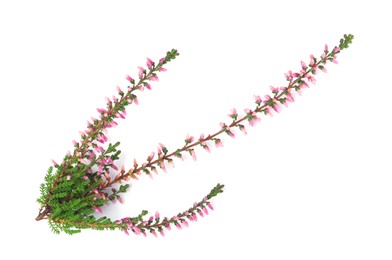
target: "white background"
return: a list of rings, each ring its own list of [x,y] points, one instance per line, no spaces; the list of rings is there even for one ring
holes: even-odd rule
[[[303,259],[392,259],[391,112],[391,16],[387,1],[86,1],[37,1],[0,1],[0,44],[1,184],[2,203],[0,219],[1,254],[8,259],[70,259],[143,259]],[[166,66],[168,71],[159,75],[161,81],[153,84],[153,90],[139,94],[140,105],[128,107],[128,118],[109,134],[112,142],[122,141],[123,161],[128,168],[136,157],[141,163],[160,141],[171,150],[181,146],[187,133],[194,135],[213,133],[219,129],[219,122],[230,122],[227,115],[234,106],[239,111],[253,106],[253,94],[269,94],[269,85],[284,86],[284,72],[300,70],[300,60],[308,61],[309,54],[320,55],[326,43],[334,47],[344,33],[355,34],[353,45],[338,56],[339,65],[328,64],[328,74],[318,73],[316,86],[306,90],[295,102],[274,117],[263,117],[262,122],[248,131],[248,137],[239,133],[236,139],[224,137],[224,148],[214,149],[211,154],[197,149],[198,160],[176,161],[177,167],[151,180],[147,177],[131,182],[132,187],[124,198],[124,203],[104,208],[104,213],[113,218],[136,215],[143,209],[169,216],[184,210],[203,197],[218,182],[226,184],[225,192],[213,201],[216,210],[187,229],[168,232],[165,238],[127,236],[118,231],[86,231],[74,236],[52,234],[46,223],[34,221],[38,211],[39,186],[52,159],[60,161],[91,116],[97,116],[96,108],[105,106],[104,97],[116,94],[115,85],[126,87],[125,74],[137,76],[137,66],[145,64],[146,56],[156,61],[172,48],[177,48],[182,55]]]

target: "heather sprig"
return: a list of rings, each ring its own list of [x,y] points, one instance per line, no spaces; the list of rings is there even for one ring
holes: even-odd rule
[[[277,87],[270,86],[272,94],[265,95],[263,100],[259,95],[254,95],[254,103],[257,105],[252,109],[248,108],[244,109],[243,115],[240,115],[234,107],[228,115],[232,121],[228,123],[220,122],[220,129],[215,133],[206,135],[202,134],[197,139],[193,136],[187,135],[184,141],[186,143],[182,147],[175,149],[171,153],[163,144],[159,144],[157,151],[158,155],[156,159],[154,151],[147,157],[147,161],[140,166],[136,164],[129,170],[120,174],[117,179],[113,180],[112,183],[108,183],[108,187],[117,182],[130,177],[136,179],[144,172],[150,176],[151,172],[157,173],[157,166],[166,172],[166,164],[174,165],[173,159],[176,158],[184,159],[184,155],[188,154],[195,160],[197,159],[195,148],[199,146],[210,153],[212,147],[222,147],[223,143],[220,135],[224,133],[235,139],[235,129],[237,128],[245,134],[247,134],[245,125],[246,121],[252,128],[257,123],[261,122],[260,115],[272,115],[281,111],[281,105],[288,106],[289,103],[294,102],[295,93],[302,94],[302,90],[317,82],[314,77],[320,70],[327,73],[325,65],[329,62],[337,63],[337,55],[342,50],[349,47],[353,39],[353,35],[345,35],[340,41],[339,46],[336,46],[330,50],[326,44],[324,50],[318,59],[311,54],[308,64],[301,60],[301,68],[299,72],[294,72],[290,71],[284,74],[288,84],[287,86]]]
[[[173,225],[179,228],[189,225],[187,221],[197,221],[197,215],[204,216],[212,207],[210,199],[223,191],[223,185],[218,184],[205,198],[187,210],[170,218],[162,217],[157,213],[146,220],[147,211],[142,211],[137,217],[128,217],[113,221],[106,217],[97,218],[92,214],[96,212],[102,214],[102,206],[110,202],[122,201],[121,194],[127,191],[129,185],[121,182],[137,179],[143,173],[152,178],[152,173],[158,174],[158,169],[167,172],[167,165],[174,166],[175,157],[183,160],[187,154],[197,161],[196,152],[197,146],[210,153],[212,146],[219,147],[223,146],[221,134],[225,133],[235,139],[237,129],[247,135],[245,123],[253,126],[261,121],[260,115],[272,115],[281,111],[281,105],[286,106],[295,100],[295,93],[301,94],[302,90],[316,83],[314,76],[320,71],[326,72],[326,64],[330,62],[337,63],[336,55],[342,50],[349,47],[353,39],[353,35],[344,35],[339,44],[330,50],[326,44],[322,54],[317,58],[311,54],[308,63],[301,61],[301,69],[297,72],[290,71],[284,75],[288,82],[287,86],[275,87],[270,87],[272,93],[261,98],[258,94],[254,96],[255,108],[246,108],[243,113],[238,113],[234,107],[228,115],[231,121],[226,123],[221,122],[218,131],[212,134],[201,134],[199,138],[187,135],[185,139],[185,144],[171,151],[164,145],[159,143],[156,151],[151,152],[144,163],[139,164],[135,158],[132,169],[126,170],[123,166],[115,165],[121,153],[118,149],[119,143],[105,145],[108,140],[107,135],[107,129],[117,126],[117,119],[126,119],[126,106],[133,103],[139,104],[135,91],[142,91],[146,88],[151,90],[150,81],[159,81],[158,72],[167,71],[163,66],[178,56],[178,52],[173,49],[156,63],[147,57],[146,68],[138,66],[138,81],[127,74],[126,78],[130,83],[125,92],[117,87],[118,95],[106,99],[107,107],[98,109],[99,119],[94,118],[87,122],[87,130],[80,132],[81,142],[73,141],[74,151],[68,153],[60,164],[53,161],[53,165],[49,169],[45,177],[45,181],[41,186],[41,196],[37,201],[42,206],[36,220],[48,219],[49,224],[55,234],[63,231],[69,234],[77,233],[86,228],[99,230],[108,229],[113,230],[118,229],[126,233],[145,234],[150,233],[155,236],[159,233],[164,236],[164,230],[170,230]]]

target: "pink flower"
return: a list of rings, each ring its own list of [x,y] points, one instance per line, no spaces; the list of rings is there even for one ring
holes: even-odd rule
[[[122,94],[123,92],[118,85],[117,87],[116,85],[116,88],[119,94]],[[127,76],[129,77],[128,74]]]
[[[162,68],[162,66],[159,70],[160,72],[164,72],[168,70],[166,68]]]
[[[65,178],[68,180],[72,179],[71,178],[71,176],[69,175]]]
[[[138,74],[139,78],[143,78],[143,75],[146,70],[143,68],[139,66],[138,67],[139,71]]]
[[[159,231],[162,237],[165,237],[165,234],[163,230],[162,229],[160,230]]]
[[[95,212],[102,214],[102,209],[94,205],[93,208]]]
[[[207,215],[209,214],[208,209],[205,207],[202,208],[204,213]]]
[[[164,225],[166,226],[165,227],[170,231],[171,229],[171,227],[169,223],[168,223]]]
[[[189,227],[189,225],[187,221],[186,220],[182,220],[182,222],[181,222],[185,227]]]
[[[155,152],[154,151],[152,152],[151,153],[147,158],[147,161],[151,161],[154,157],[155,156]]]
[[[328,52],[328,45],[326,43],[325,46],[324,50],[327,52]]]
[[[194,212],[192,215],[194,221],[197,222],[198,220],[197,216]]]
[[[164,63],[165,62],[165,58],[161,58],[159,61],[160,63]]]
[[[153,76],[150,76],[149,80],[152,81],[159,81],[159,78],[155,75],[151,75]]]
[[[132,229],[135,234],[138,235],[140,234],[140,229],[136,226],[135,225]]]
[[[133,78],[128,75],[127,74],[125,78],[127,78],[125,79],[131,82],[132,84],[132,81],[135,81],[132,79]]]
[[[220,139],[216,139],[215,142],[215,144],[216,148],[221,147],[223,147],[223,144]]]
[[[244,126],[241,126],[239,127],[240,129],[243,133],[243,134],[247,135],[247,132]]]
[[[281,111],[280,105],[277,103],[271,107],[278,113]]]
[[[120,197],[119,196],[117,200],[122,204],[123,204],[122,198]]]
[[[211,203],[208,202],[207,205],[212,211],[214,209]]]
[[[147,89],[151,90],[151,88],[150,84],[147,83],[145,86]]]
[[[256,95],[254,95],[254,98],[257,105],[260,105],[262,101],[260,96]]]
[[[303,70],[305,70],[307,67],[307,65],[302,61],[301,60],[301,65]]]
[[[339,53],[340,49],[339,47],[335,47],[333,50],[333,52],[337,53],[338,51]]]
[[[321,70],[325,73],[327,73],[327,69],[324,67],[323,66]]]
[[[58,165],[52,158],[51,162],[52,162],[54,166],[58,166]]]
[[[150,232],[154,237],[158,237],[157,232],[156,234],[155,230],[151,230]]]
[[[160,217],[160,215],[158,211],[155,213],[155,219],[159,219]]]
[[[272,86],[270,86],[271,91],[275,94],[277,94],[279,91],[279,89]],[[261,99],[260,102],[261,104]]]
[[[194,141],[194,137],[193,136],[189,136],[189,134],[187,134],[185,141],[187,143],[192,143]]]
[[[72,142],[74,146],[77,146],[78,144],[78,142],[74,140]],[[53,160],[52,161],[53,163]]]
[[[151,59],[147,58],[147,62],[146,63],[148,68],[150,69],[154,64],[154,63]]]
[[[126,229],[124,229],[124,233],[129,236],[128,230]]]
[[[197,159],[195,152],[192,148],[190,151],[190,153],[194,161],[198,160]]]
[[[295,101],[291,93],[287,93],[286,96],[286,100],[289,102],[294,102]]]
[[[176,221],[175,225],[177,228],[181,230],[182,228],[182,226],[177,222]]]
[[[314,59],[315,61],[315,57],[312,55],[310,55],[310,66],[313,66],[315,64]]]

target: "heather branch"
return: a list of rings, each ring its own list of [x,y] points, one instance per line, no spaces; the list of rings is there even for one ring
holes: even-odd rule
[[[221,140],[217,138],[220,134],[225,133],[232,137],[236,137],[232,131],[233,127],[237,127],[246,134],[244,125],[239,124],[247,119],[252,127],[259,119],[255,114],[262,113],[272,115],[272,110],[279,112],[280,108],[279,103],[285,105],[289,102],[294,102],[291,92],[293,90],[300,93],[302,88],[309,87],[308,83],[316,84],[313,75],[319,70],[326,72],[325,65],[328,61],[337,63],[336,56],[343,49],[348,48],[352,41],[353,35],[345,35],[340,41],[339,47],[335,46],[330,52],[326,44],[323,54],[320,57],[319,62],[312,54],[308,65],[301,61],[302,69],[299,73],[292,73],[290,70],[286,77],[289,82],[287,87],[276,88],[272,87],[273,96],[266,95],[266,100],[262,101],[259,96],[255,96],[257,106],[254,110],[246,109],[246,115],[239,119],[235,109],[230,116],[234,120],[228,125],[221,123],[221,129],[215,133],[207,136],[202,135],[198,140],[193,142],[194,138],[187,138],[183,147],[169,153],[166,147],[161,144],[158,150],[158,159],[152,160],[155,154],[154,152],[147,158],[147,162],[139,166],[135,159],[134,167],[127,171],[123,170],[119,172],[114,180],[101,187],[102,190],[122,181],[130,178],[138,179],[137,176],[143,172],[151,176],[151,171],[156,172],[157,166],[166,171],[164,162],[166,161],[173,166],[173,157],[182,158],[182,152],[189,152],[195,160],[195,153],[193,148],[199,145],[210,152],[207,142],[214,141],[217,147],[222,145]]]

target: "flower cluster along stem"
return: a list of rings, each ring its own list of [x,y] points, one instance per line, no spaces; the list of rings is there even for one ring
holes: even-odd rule
[[[144,172],[150,175],[152,171],[156,172],[156,165],[165,170],[164,163],[165,161],[173,164],[173,157],[182,158],[182,152],[190,152],[195,159],[194,152],[192,148],[201,145],[205,148],[207,141],[214,141],[217,147],[222,145],[221,140],[216,138],[223,133],[226,133],[232,137],[236,137],[231,129],[235,127],[239,127],[241,131],[246,133],[245,128],[241,123],[247,119],[252,127],[255,120],[258,121],[257,113],[262,113],[272,115],[272,110],[280,112],[280,104],[287,105],[288,102],[293,102],[294,98],[291,92],[293,90],[300,93],[302,88],[309,87],[309,83],[315,84],[314,75],[320,70],[326,72],[325,64],[329,61],[337,63],[336,55],[342,50],[349,47],[353,39],[353,35],[344,35],[344,39],[341,39],[340,44],[329,51],[327,44],[319,60],[318,60],[311,54],[309,64],[302,63],[302,70],[298,73],[289,72],[285,74],[286,78],[289,82],[286,87],[277,88],[271,87],[273,93],[272,97],[266,94],[264,102],[259,96],[255,96],[256,108],[252,110],[246,109],[246,114],[239,119],[236,110],[229,115],[233,120],[229,125],[221,123],[221,129],[214,133],[206,136],[202,135],[202,137],[193,142],[186,141],[184,146],[169,153],[166,147],[160,144],[158,152],[163,154],[156,159],[151,161],[153,156],[149,156],[146,162],[140,166],[135,163],[133,168],[127,171],[122,170],[114,180],[101,187],[102,190],[124,180],[129,180],[129,177],[137,179],[137,176]],[[191,140],[195,140],[192,136]]]
[[[76,165],[79,166],[84,163],[87,164],[91,174],[91,167],[96,165],[99,159],[104,159],[108,152],[98,143],[104,144],[107,140],[106,133],[108,128],[115,127],[117,124],[114,119],[117,118],[125,118],[126,113],[125,108],[128,105],[134,103],[138,104],[137,96],[133,93],[137,90],[152,89],[148,81],[158,81],[157,73],[161,71],[167,71],[162,66],[174,59],[179,55],[178,51],[174,49],[166,53],[165,57],[161,58],[157,64],[148,59],[147,63],[148,71],[139,66],[139,79],[137,83],[134,79],[127,75],[126,78],[132,85],[127,87],[125,94],[117,85],[117,89],[119,97],[107,98],[107,109],[97,109],[100,115],[100,119],[92,118],[92,122],[87,122],[88,129],[80,133],[81,137],[81,142],[72,141],[75,148],[72,154],[68,153],[64,158],[62,163],[58,164],[52,160],[55,168],[57,168],[57,172],[52,181],[49,189],[45,197],[44,202],[41,202],[41,208],[36,219],[38,221],[46,218],[51,212],[51,208],[48,204],[52,197],[54,188],[60,183],[63,176],[69,174],[69,169]],[[113,163],[113,159],[109,159],[111,164],[107,164],[115,169],[118,169]],[[90,152],[90,158],[86,155]],[[95,154],[100,152],[102,154]]]
[[[147,221],[142,218],[148,214],[148,211],[143,211],[139,216],[132,218],[126,217],[116,221],[112,221],[105,217],[103,217],[97,222],[75,221],[62,219],[58,219],[53,221],[57,226],[56,228],[63,226],[69,226],[77,228],[88,228],[100,230],[107,229],[113,230],[117,229],[123,231],[128,235],[130,231],[138,235],[142,234],[146,236],[147,232],[152,234],[157,237],[157,233],[162,234],[160,235],[165,237],[164,230],[170,230],[173,225],[179,229],[183,227],[188,227],[188,221],[195,222],[198,220],[198,216],[203,217],[209,214],[209,210],[213,210],[213,206],[209,200],[223,191],[224,185],[219,184],[213,188],[208,195],[204,197],[201,201],[193,203],[195,204],[187,210],[176,215],[170,218],[165,217],[161,218],[160,214],[157,211],[154,216],[150,216]]]

